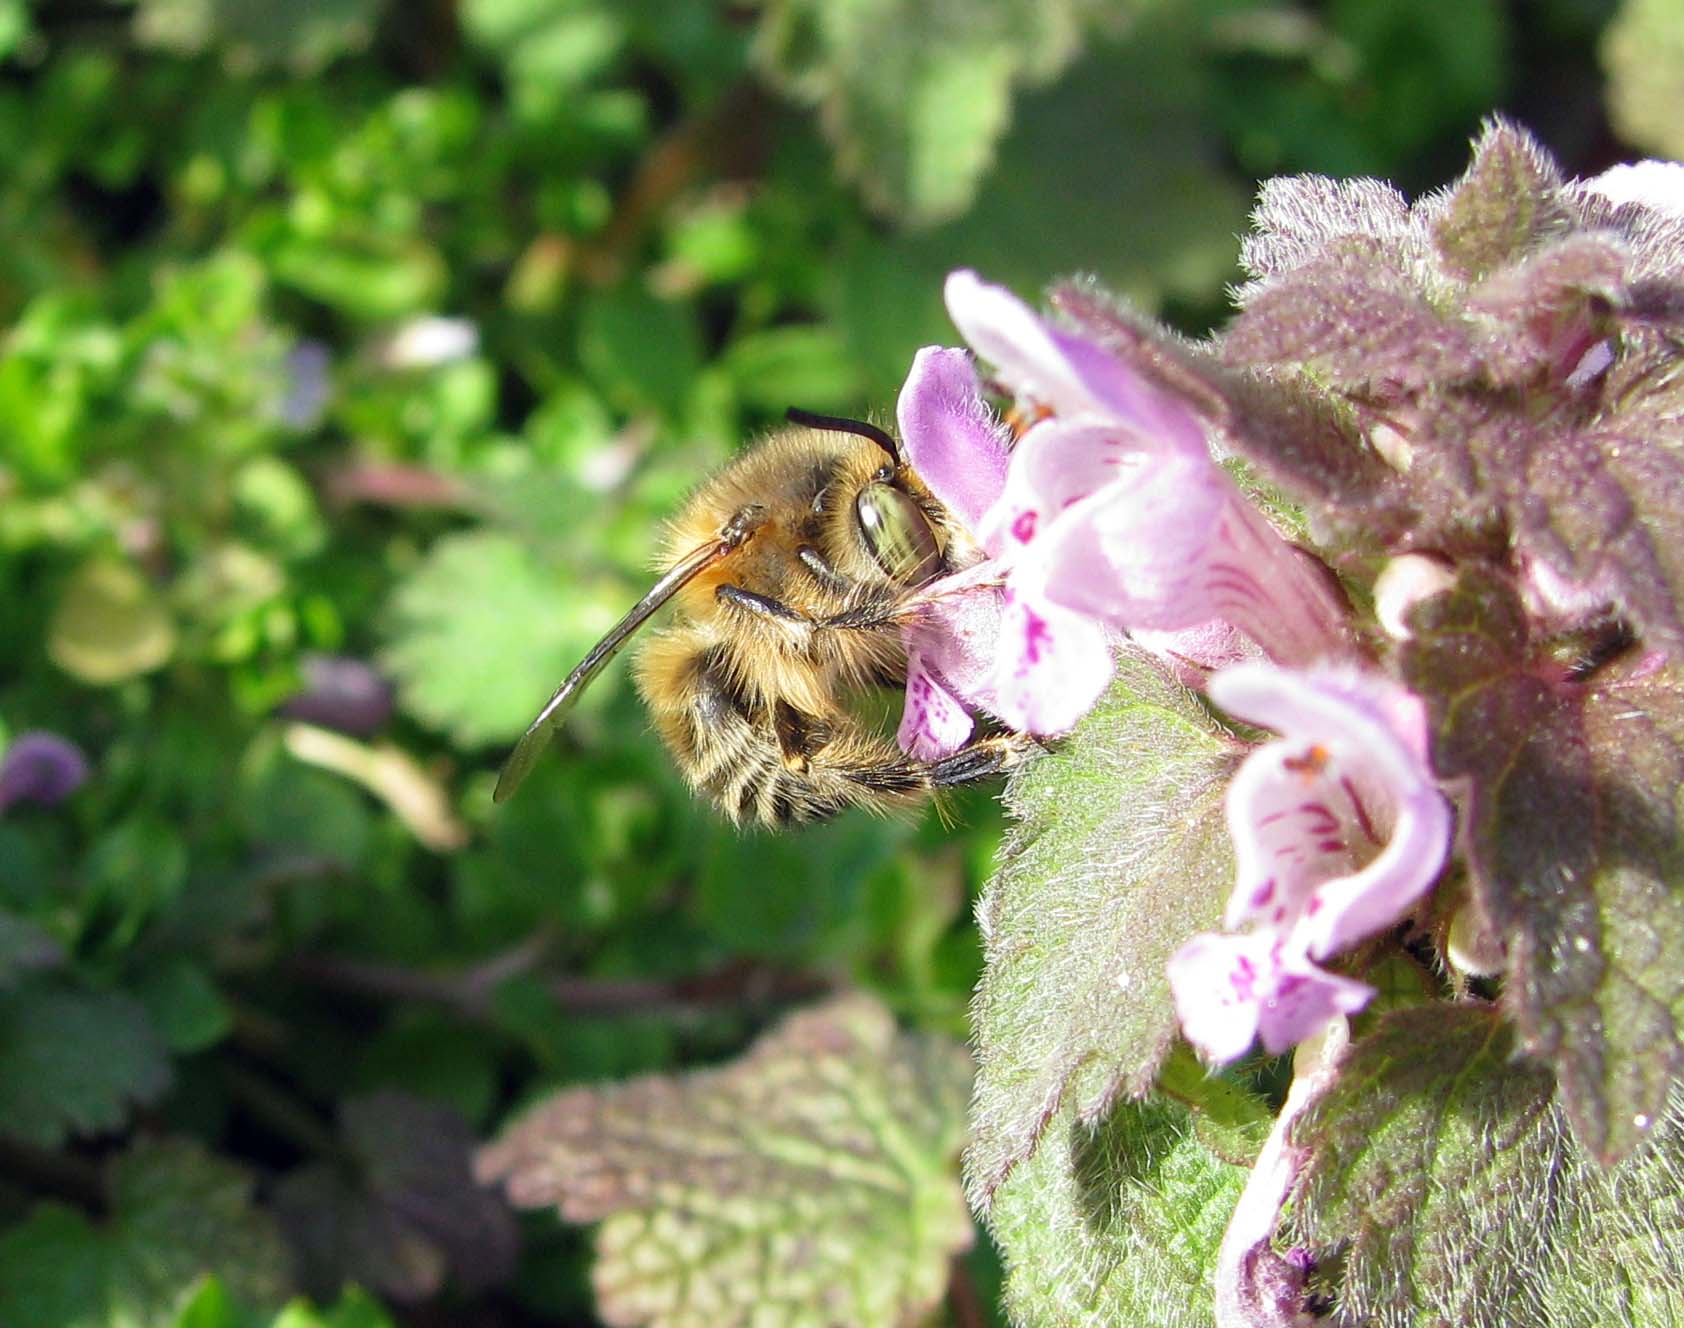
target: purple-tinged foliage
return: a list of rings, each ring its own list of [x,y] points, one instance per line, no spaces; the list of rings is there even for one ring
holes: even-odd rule
[[[1684,784],[1684,677],[1636,651],[1584,678],[1576,660],[1562,661],[1531,637],[1516,589],[1494,573],[1469,570],[1452,591],[1421,606],[1411,620],[1417,636],[1402,649],[1402,667],[1432,710],[1434,762],[1442,776],[1468,779],[1466,848],[1476,903],[1507,944],[1509,972],[1503,995],[1528,1050],[1552,1063],[1578,1137],[1598,1156],[1617,1157],[1629,1152],[1662,1110],[1670,1081],[1684,1074],[1684,971],[1677,959],[1684,942],[1684,879],[1677,866],[1680,829],[1674,795]]]
[[[1684,315],[1684,219],[1635,200],[1615,206],[1593,183],[1569,186],[1535,142],[1500,121],[1488,128],[1463,179],[1399,215],[1397,195],[1382,186],[1335,186],[1320,180],[1274,182],[1255,218],[1263,233],[1245,249],[1255,279],[1241,291],[1245,312],[1220,342],[1226,363],[1288,384],[1359,422],[1376,442],[1382,428],[1399,471],[1380,493],[1340,494],[1291,484],[1291,474],[1239,440],[1237,446],[1315,510],[1316,518],[1359,542],[1375,529],[1394,531],[1416,548],[1505,547],[1516,562],[1542,562],[1566,582],[1597,587],[1659,647],[1684,646],[1684,429],[1684,402],[1667,367],[1676,356],[1666,335]]]

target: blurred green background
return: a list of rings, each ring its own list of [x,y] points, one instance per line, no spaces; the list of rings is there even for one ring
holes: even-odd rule
[[[502,1213],[446,1166],[422,1199],[388,1180],[393,1147],[458,1158],[544,1088],[722,1059],[784,1006],[829,987],[865,986],[912,1024],[963,1037],[979,948],[969,909],[1003,829],[991,789],[910,823],[855,817],[786,837],[735,833],[690,799],[645,724],[622,667],[605,675],[519,797],[494,813],[488,795],[500,759],[558,679],[643,588],[657,527],[692,485],[790,407],[886,419],[915,348],[954,339],[939,300],[943,273],[968,265],[1029,295],[1056,276],[1086,271],[1195,335],[1219,322],[1256,178],[1299,171],[1385,175],[1413,193],[1453,177],[1484,114],[1512,113],[1578,173],[1684,146],[1684,15],[1669,0],[1329,0],[1325,3],[728,0],[0,0],[0,743],[45,729],[87,754],[87,783],[55,806],[14,798],[0,813],[0,1324],[225,1327],[301,1288],[319,1299],[290,1324],[591,1324],[585,1237],[539,1216],[513,1258]],[[970,1259],[985,1304],[992,1276],[986,1247]]]

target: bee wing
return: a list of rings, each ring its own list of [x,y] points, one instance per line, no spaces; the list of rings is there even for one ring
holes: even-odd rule
[[[588,685],[607,666],[639,628],[682,587],[735,549],[742,539],[727,536],[693,551],[673,566],[591,650],[561,684],[520,739],[502,769],[493,794],[494,802],[501,803],[508,799],[532,769],[542,751]]]

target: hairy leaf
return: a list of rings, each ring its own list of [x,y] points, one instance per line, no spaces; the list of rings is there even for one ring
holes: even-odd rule
[[[1464,328],[1435,309],[1412,279],[1364,239],[1341,241],[1255,294],[1221,343],[1225,361],[1240,367],[1303,367],[1342,391],[1377,391],[1389,394],[1468,379],[1479,370],[1479,358]]]
[[[1639,1150],[1623,1163],[1610,1169],[1573,1148],[1564,1124],[1556,1117],[1557,1156],[1568,1156],[1558,1188],[1560,1214],[1553,1258],[1544,1264],[1543,1320],[1556,1328],[1597,1328],[1610,1323],[1671,1324],[1684,1321],[1684,1087],[1673,1083],[1666,1112]]]
[[[394,594],[387,620],[387,647],[381,659],[397,681],[401,704],[423,722],[449,730],[459,743],[470,745],[511,738],[521,733],[564,675],[617,616],[615,608],[599,596],[566,591],[540,569],[520,544],[502,534],[470,533],[442,538]]]
[[[1080,1122],[1103,1116],[1119,1093],[1146,1093],[1178,1029],[1165,973],[1168,958],[1189,936],[1216,925],[1234,870],[1221,799],[1237,752],[1195,699],[1142,654],[1123,655],[1116,684],[1057,752],[1027,765],[1011,784],[1007,802],[1019,821],[979,908],[986,967],[973,1012],[979,1070],[966,1174],[975,1204],[982,1208],[1013,1167],[1034,1151],[1050,1120],[1066,1105]]]
[[[1293,1142],[1309,1151],[1292,1206],[1292,1238],[1307,1244],[1322,1261],[1320,1272],[1336,1289],[1335,1322],[1387,1327],[1428,1323],[1478,1323],[1489,1328],[1671,1322],[1684,1304],[1684,1200],[1678,1179],[1684,1163],[1684,1121],[1677,1089],[1667,1116],[1636,1155],[1609,1171],[1574,1144],[1544,1067],[1515,1058],[1511,1029],[1489,1006],[1417,1007],[1385,1014],[1346,1052],[1328,1089],[1296,1124]]]
[[[1246,1179],[1247,1170],[1219,1159],[1201,1143],[1189,1112],[1160,1100],[1118,1102],[1098,1122],[1083,1124],[1067,1108],[1052,1122],[1034,1155],[1019,1165],[999,1189],[990,1212],[990,1226],[1007,1262],[1006,1304],[1016,1322],[1041,1328],[1096,1328],[1127,1324],[1134,1328],[1204,1328],[1212,1322],[1214,1265],[1222,1234]]]
[[[0,1132],[47,1148],[59,1145],[68,1134],[112,1130],[122,1125],[132,1104],[152,1101],[168,1086],[171,1072],[167,1055],[142,1006],[123,993],[83,991],[48,979],[0,995]]]
[[[971,4],[901,0],[775,0],[764,7],[755,53],[759,66],[792,96],[818,108],[825,133],[836,147],[838,166],[880,211],[925,224],[957,215],[969,205],[1009,119],[1013,86],[1048,79],[1075,53],[1082,33],[1084,1],[985,0]]]
[[[1341,242],[1361,237],[1375,254],[1402,268],[1425,249],[1425,236],[1402,193],[1389,183],[1367,179],[1339,180],[1307,175],[1271,179],[1262,184],[1252,219],[1252,232],[1242,240],[1241,263],[1255,280],[1237,293],[1242,307],[1271,282],[1317,260]]]
[[[1435,764],[1442,776],[1471,778],[1467,841],[1476,902],[1507,943],[1510,969],[1504,992],[1529,1050],[1551,1061],[1580,1142],[1605,1159],[1627,1154],[1661,1111],[1669,1082],[1684,1071],[1684,852],[1674,799],[1684,780],[1684,681],[1675,670],[1649,666],[1608,668],[1584,681],[1567,680],[1558,661],[1531,655],[1518,602],[1498,578],[1468,571],[1454,591],[1422,605],[1412,620],[1419,634],[1404,655],[1405,674],[1433,711]]]
[[[1614,330],[1606,313],[1620,297],[1628,259],[1624,244],[1604,235],[1574,234],[1548,244],[1482,283],[1471,294],[1466,307],[1480,333],[1482,356],[1489,379],[1500,386],[1520,385],[1543,374],[1566,378],[1587,345]]]
[[[480,1155],[481,1176],[503,1180],[518,1206],[555,1205],[570,1222],[600,1222],[594,1278],[601,1315],[611,1323],[675,1328],[726,1328],[753,1323],[895,1325],[914,1322],[942,1295],[950,1256],[968,1245],[973,1235],[954,1169],[971,1069],[962,1049],[940,1038],[900,1033],[888,1012],[866,997],[851,997],[793,1016],[729,1066],[679,1077],[653,1076],[619,1085],[566,1091],[537,1106]]]
[[[25,1222],[0,1237],[0,1320],[10,1328],[96,1328],[167,1328],[194,1293],[196,1280],[208,1274],[217,1277],[236,1301],[255,1309],[276,1309],[289,1291],[287,1250],[270,1220],[251,1205],[251,1182],[242,1172],[185,1141],[162,1141],[140,1146],[114,1163],[109,1180],[111,1221],[95,1225],[78,1212],[56,1203],[40,1203]]]
[[[470,1170],[474,1139],[466,1121],[448,1108],[395,1092],[381,1092],[346,1100],[341,1109],[341,1130],[349,1165],[340,1169],[322,1163],[305,1167],[286,1178],[276,1196],[278,1213],[298,1252],[302,1281],[313,1294],[328,1297],[347,1281],[375,1287],[399,1301],[412,1302],[437,1294],[448,1274],[468,1289],[496,1285],[512,1274],[518,1236],[505,1204],[475,1182]]]
[[[1551,1203],[1555,1186],[1551,1075],[1541,1066],[1514,1062],[1511,1029],[1489,1007],[1430,1005],[1380,1015],[1373,1032],[1346,1050],[1330,1088],[1294,1126],[1294,1143],[1309,1150],[1292,1211],[1296,1238],[1340,1265],[1340,1321],[1386,1324],[1437,1322],[1491,1325],[1539,1322],[1535,1273],[1536,1214]]]
[[[1443,195],[1427,204],[1435,246],[1448,271],[1465,280],[1478,280],[1505,264],[1519,260],[1566,220],[1566,207],[1561,197],[1562,177],[1552,158],[1530,135],[1503,120],[1490,121],[1475,146],[1469,171]]]

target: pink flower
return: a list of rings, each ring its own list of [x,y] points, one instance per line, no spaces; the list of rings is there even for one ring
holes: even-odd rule
[[[962,270],[949,277],[945,294],[953,321],[1015,393],[1052,413],[1025,433],[1012,454],[1003,489],[981,522],[984,549],[1006,570],[1006,614],[991,688],[991,706],[1008,724],[1042,734],[1067,729],[1098,698],[1112,671],[1106,628],[1153,633],[1209,632],[1210,623],[1225,622],[1248,633],[1276,660],[1298,664],[1336,650],[1343,640],[1341,609],[1322,572],[1278,536],[1211,457],[1204,424],[1190,407],[1099,345],[1053,327],[1008,292]],[[1231,635],[1223,643],[1221,659],[1235,654]]]
[[[906,701],[897,738],[903,751],[930,761],[954,752],[969,739],[974,726],[968,703],[987,707],[991,698],[990,678],[1004,610],[998,572],[985,560],[978,542],[974,566],[925,587],[913,604],[913,616],[904,632],[909,662]],[[1008,437],[984,402],[971,357],[963,350],[928,346],[917,353],[897,404],[897,420],[906,458],[932,492],[964,524],[973,537],[1003,488],[1008,462]]]
[[[1276,1053],[1318,1031],[1333,1015],[1360,1010],[1374,993],[1362,983],[1325,971],[1316,963],[1399,921],[1435,880],[1447,856],[1453,827],[1451,811],[1427,767],[1425,718],[1418,699],[1393,683],[1344,669],[1299,673],[1251,662],[1222,671],[1210,680],[1211,699],[1235,716],[1279,731],[1283,736],[1252,751],[1229,786],[1225,810],[1237,855],[1237,878],[1224,921],[1231,934],[1196,936],[1171,959],[1169,976],[1185,1034],[1212,1061],[1232,1060],[1259,1035],[1267,1052]]]

